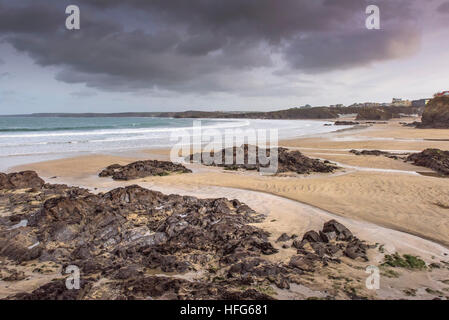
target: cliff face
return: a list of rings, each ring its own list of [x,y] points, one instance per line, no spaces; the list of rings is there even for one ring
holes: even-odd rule
[[[419,127],[426,128],[449,128],[449,96],[443,96],[441,97],[437,97],[431,100],[427,105],[424,111],[422,118],[422,123]]]

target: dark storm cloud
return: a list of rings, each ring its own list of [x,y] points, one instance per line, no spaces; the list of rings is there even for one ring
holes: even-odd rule
[[[323,72],[328,70],[343,69],[365,65],[373,62],[404,57],[413,54],[419,46],[420,40],[420,36],[413,32],[406,28],[393,31],[375,32],[367,38],[365,31],[362,30],[357,33],[345,34],[336,34],[330,39],[328,35],[309,37],[295,40],[291,42],[285,52],[294,69],[303,69],[308,72]],[[397,41],[398,38],[407,39],[407,41]]]
[[[69,83],[83,83],[90,87],[108,90],[131,91],[154,88],[187,92],[238,91],[249,86],[243,73],[262,68],[272,68],[275,64],[275,56],[280,57],[291,72],[323,72],[366,65],[373,62],[397,58],[409,54],[415,50],[419,41],[419,35],[414,28],[406,28],[402,24],[408,24],[412,1],[406,0],[389,1],[341,0],[245,0],[208,1],[200,0],[130,0],[125,2],[117,0],[39,1],[39,5],[29,1],[22,1],[20,6],[14,1],[0,0],[0,37],[20,51],[28,54],[40,65],[61,67],[56,79]],[[364,28],[365,8],[370,3],[377,3],[381,8],[384,31],[369,31]],[[79,4],[81,11],[81,31],[69,31],[64,29],[65,7],[69,4]]]
[[[43,4],[39,5],[35,3],[30,3],[25,6],[15,6],[10,5],[6,2],[0,2],[0,32],[7,32],[16,33],[31,32],[36,33],[53,32],[58,27],[58,22],[61,22],[60,11],[53,7]]]
[[[437,10],[438,12],[446,14],[449,14],[449,1],[447,2],[445,2],[440,5]]]

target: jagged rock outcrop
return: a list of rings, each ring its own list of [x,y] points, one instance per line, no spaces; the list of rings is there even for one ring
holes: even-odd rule
[[[327,222],[319,233],[309,231],[299,242],[296,235],[283,235],[277,239],[281,242],[292,241],[298,251],[288,264],[273,262],[263,257],[279,252],[269,240],[269,234],[256,226],[266,218],[239,201],[222,198],[206,199],[176,195],[167,195],[135,185],[112,190],[106,193],[92,194],[88,190],[60,185],[45,184],[40,187],[19,192],[3,189],[0,193],[0,209],[9,211],[10,215],[0,217],[0,258],[6,258],[11,262],[3,276],[8,282],[23,278],[23,274],[13,268],[27,262],[52,263],[63,268],[69,265],[79,266],[82,275],[81,290],[66,290],[65,281],[59,279],[49,282],[30,292],[22,292],[9,297],[13,299],[143,299],[149,298],[172,299],[271,299],[271,296],[254,288],[275,286],[282,289],[288,289],[291,283],[300,283],[301,275],[340,261],[339,256],[344,255],[352,259],[366,258],[367,245],[355,237],[346,227],[334,220]],[[173,277],[172,273],[181,274],[195,271],[200,276],[194,281]],[[25,180],[21,186],[28,189],[34,182],[27,184]]]
[[[439,97],[436,97],[429,101],[424,110],[422,117],[422,123],[417,127],[422,128],[434,128],[441,129],[445,128],[445,129],[449,128],[449,96],[443,96]]]
[[[264,149],[246,144],[238,147],[223,149],[218,154],[219,163],[213,158],[216,156],[213,151],[209,153],[194,154],[187,157],[186,161],[198,161],[205,165],[218,166],[230,170],[244,169],[247,170],[255,170],[259,171],[263,168],[268,168],[270,164],[265,165],[260,163],[259,159],[259,155],[265,156],[269,160],[271,154],[273,149]],[[328,161],[323,161],[316,159],[309,158],[298,151],[290,151],[285,148],[279,147],[277,150],[277,169],[276,173],[293,172],[300,174],[308,174],[316,172],[327,173],[334,171],[339,168]],[[232,163],[226,163],[226,153],[232,155]],[[239,154],[243,160],[243,163],[237,161]]]
[[[36,172],[32,171],[24,171],[22,172],[6,174],[0,172],[0,189],[14,189],[35,188],[39,188],[43,186],[45,182],[38,176]]]
[[[447,176],[449,175],[449,151],[445,151],[437,149],[427,149],[419,153],[415,153],[408,156],[407,161],[411,161],[415,165],[429,168],[433,170],[442,175]]]
[[[352,259],[360,259],[364,261],[368,261],[367,250],[374,247],[355,237],[350,230],[340,223],[335,220],[330,220],[324,224],[323,229],[318,232],[312,230],[305,233],[301,241],[297,240],[293,241],[293,247],[297,248],[299,256],[292,257],[290,261],[290,266],[306,271],[313,271],[318,263],[325,265],[331,262],[340,262],[339,258],[343,255]]]
[[[169,161],[148,160],[144,161],[139,161],[131,163],[127,165],[122,166],[118,164],[114,164],[109,166],[99,173],[99,177],[107,177],[111,176],[115,180],[131,180],[140,178],[144,178],[150,176],[161,176],[168,175],[171,173],[191,173],[191,171],[184,166],[180,164],[174,163]]]

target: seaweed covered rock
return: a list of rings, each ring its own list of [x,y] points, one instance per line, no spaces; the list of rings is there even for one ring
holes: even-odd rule
[[[115,180],[129,180],[148,177],[149,176],[161,176],[168,175],[172,173],[191,173],[191,171],[182,165],[168,161],[148,160],[144,161],[139,161],[131,163],[127,165],[122,166],[118,164],[114,164],[109,166],[99,173],[99,177],[107,177],[111,176]]]

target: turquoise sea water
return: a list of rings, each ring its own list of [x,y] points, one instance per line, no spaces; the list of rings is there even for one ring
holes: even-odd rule
[[[51,117],[47,118],[27,117],[0,117],[0,170],[19,164],[82,154],[97,153],[112,153],[121,151],[170,147],[177,141],[170,141],[170,136],[175,132],[181,133],[192,132],[193,121],[201,121],[202,130],[214,129],[222,133],[227,129],[238,128],[245,130],[250,128],[259,129],[278,129],[280,139],[328,132],[336,130],[336,127],[323,126],[327,122],[320,121],[292,120],[205,119],[142,118],[65,118]]]

